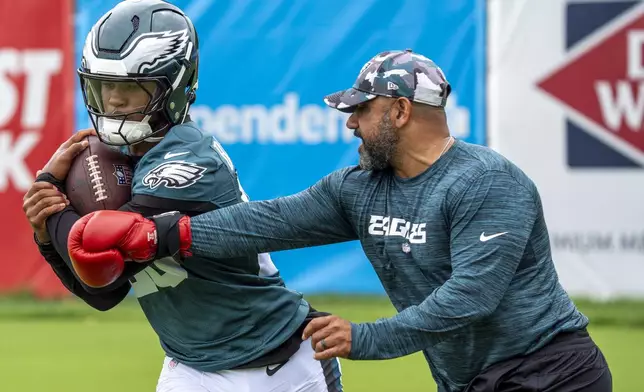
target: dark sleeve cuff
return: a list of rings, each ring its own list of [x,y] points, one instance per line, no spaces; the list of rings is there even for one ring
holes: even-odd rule
[[[65,182],[57,179],[52,174],[48,173],[40,173],[42,174],[38,175],[35,181],[38,182],[47,182],[52,184],[58,188],[61,192],[65,193]]]
[[[37,237],[36,233],[33,233],[33,238],[35,243],[37,244],[39,248],[44,248],[49,247],[52,249],[53,249],[53,245],[51,241],[44,243],[40,242]]]
[[[52,242],[42,243],[38,241],[36,234],[34,232],[33,237],[34,241],[38,247],[40,253],[50,265],[55,266],[67,266],[57,252]]]
[[[377,357],[374,352],[376,349],[374,339],[368,323],[351,323],[352,340],[350,353],[348,359],[357,360],[364,360],[373,359]]]

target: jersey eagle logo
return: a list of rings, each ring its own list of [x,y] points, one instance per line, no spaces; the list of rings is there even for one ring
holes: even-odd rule
[[[198,180],[202,178],[206,168],[197,165],[193,163],[182,161],[168,161],[156,167],[146,174],[142,180],[142,184],[152,189],[158,188],[162,183],[166,188],[177,189],[185,188],[195,184]]]

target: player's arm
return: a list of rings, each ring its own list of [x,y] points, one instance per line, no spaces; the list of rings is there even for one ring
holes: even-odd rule
[[[115,291],[119,292],[123,290],[127,293],[130,287],[129,279],[147,267],[151,263],[125,263],[125,269],[117,280],[109,285],[101,288],[90,287],[81,280],[76,273],[67,249],[69,233],[72,227],[80,218],[79,214],[69,205],[62,212],[52,215],[47,221],[47,227],[54,247],[74,279],[74,284],[79,284],[85,292],[96,294],[103,294]],[[209,203],[185,201],[171,200],[148,195],[134,195],[131,201],[122,206],[119,210],[137,213],[147,217],[167,212],[171,207],[188,215],[193,215],[209,211],[215,207]]]
[[[452,262],[452,275],[443,285],[435,290],[419,305],[410,307],[390,318],[371,323],[352,324],[351,359],[385,359],[403,356],[428,348],[446,339],[452,338],[463,328],[493,313],[503,297],[519,266],[540,209],[538,201],[530,190],[521,185],[508,174],[491,172],[478,178],[446,207],[451,229],[450,245]],[[481,241],[481,234],[490,235],[505,233],[486,241]]]
[[[85,292],[92,294],[100,294],[104,295],[117,290],[129,291],[130,287],[129,278],[139,272],[148,265],[144,263],[135,264],[133,263],[127,263],[120,277],[114,282],[107,286],[100,288],[96,288],[86,285],[83,281],[78,278],[67,250],[67,239],[72,226],[81,218],[73,207],[69,206],[62,211],[51,216],[47,220],[47,227],[53,246],[65,267],[69,270],[74,281],[74,285],[78,284]]]
[[[34,240],[40,253],[66,288],[91,306],[99,310],[108,310],[123,299],[128,291],[127,287],[115,291],[106,296],[99,296],[88,293],[74,277],[72,273],[54,247],[47,231],[46,222],[47,218],[53,214],[64,209],[67,203],[63,194],[51,183],[37,180],[30,188],[23,198],[23,210],[34,232]]]
[[[107,293],[92,294],[87,291],[73,273],[51,243],[40,243],[36,240],[39,251],[50,266],[61,282],[69,291],[97,310],[104,311],[111,309],[123,300],[127,295],[130,289],[129,285],[122,285]]]
[[[254,254],[342,242],[357,239],[357,234],[348,219],[341,202],[340,190],[345,171],[337,171],[324,178],[310,188],[295,195],[267,201],[241,203],[190,218],[180,213],[147,219],[141,215],[110,211],[101,211],[86,215],[75,225],[70,234],[69,249],[74,258],[86,266],[116,259],[143,262],[157,258],[193,255],[211,259],[228,259]],[[106,237],[95,235],[103,227],[111,233]]]

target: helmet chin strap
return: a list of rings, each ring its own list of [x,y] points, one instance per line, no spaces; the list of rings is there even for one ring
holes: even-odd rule
[[[189,110],[190,104],[191,103],[187,102],[186,105],[182,119],[181,123],[184,123],[186,117]]]
[[[134,143],[132,144],[136,144],[144,142],[160,142],[163,138],[163,136],[159,136],[161,137],[150,137],[140,141],[140,142]]]
[[[104,117],[99,117],[97,121],[98,131],[101,137],[112,144],[121,145],[131,144],[131,141],[137,140],[143,138],[147,135],[151,134],[152,130],[149,124],[150,115],[146,115],[141,121],[132,121],[108,118]],[[126,140],[122,140],[124,136]]]
[[[98,131],[103,139],[108,141],[110,144],[123,146],[128,145],[133,145],[144,142],[158,142],[162,140],[164,136],[154,136],[146,137],[146,135],[150,135],[154,132],[149,123],[151,116],[147,115],[140,121],[127,121],[103,117],[99,117],[97,121]],[[186,104],[181,123],[185,121],[190,105]],[[138,142],[131,142],[138,139]]]

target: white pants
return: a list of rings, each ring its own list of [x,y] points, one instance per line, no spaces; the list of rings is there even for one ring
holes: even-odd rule
[[[281,367],[276,372],[277,364],[266,367],[235,370],[229,370],[212,373],[201,372],[177,362],[166,356],[157,386],[156,392],[342,392],[340,364],[338,360],[318,361],[313,358],[314,352],[311,346],[310,339],[302,343],[298,351]]]

